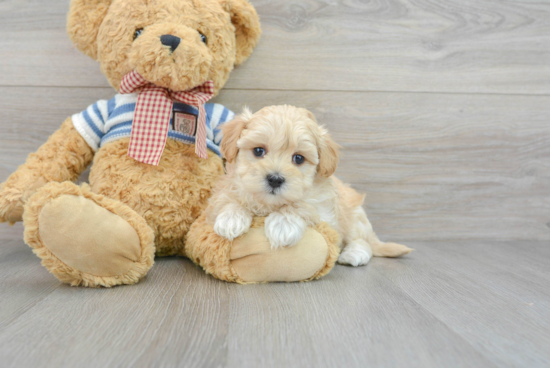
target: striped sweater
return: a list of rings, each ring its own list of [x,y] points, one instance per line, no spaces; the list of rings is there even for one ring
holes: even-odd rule
[[[130,137],[133,119],[138,96],[137,94],[118,94],[110,100],[101,100],[95,103],[82,112],[72,116],[73,125],[94,151],[107,143],[126,137]],[[219,144],[222,138],[221,125],[234,118],[234,113],[220,104],[205,104],[207,132],[207,147],[220,156]],[[195,144],[195,136],[183,133],[174,129],[172,117],[168,134],[168,138],[191,144]],[[175,112],[198,116],[198,111],[196,107],[177,102],[173,106]]]

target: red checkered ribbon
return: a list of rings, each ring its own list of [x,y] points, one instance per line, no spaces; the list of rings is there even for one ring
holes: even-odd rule
[[[202,158],[207,158],[206,129],[206,116],[204,104],[214,96],[214,86],[212,81],[208,81],[199,86],[187,91],[175,92],[152,84],[146,80],[135,70],[123,76],[119,90],[120,94],[129,94],[139,91],[132,128],[128,152],[129,156],[141,162],[158,166],[161,157],[166,144],[167,137],[173,105],[173,100],[197,107],[199,111],[197,131],[195,142],[195,153]]]

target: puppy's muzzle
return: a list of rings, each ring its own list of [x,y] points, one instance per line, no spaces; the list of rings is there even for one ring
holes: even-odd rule
[[[275,175],[271,174],[266,177],[267,182],[271,188],[276,189],[280,187],[284,184],[285,180],[285,178],[279,175]]]

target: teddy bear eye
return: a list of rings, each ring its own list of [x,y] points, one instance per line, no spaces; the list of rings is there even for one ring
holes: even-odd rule
[[[257,147],[253,149],[253,152],[254,156],[259,157],[263,157],[265,155],[266,151],[264,148],[260,147]]]
[[[206,44],[207,44],[207,39],[205,35],[200,32],[199,33],[199,34],[203,43]]]
[[[305,159],[305,157],[301,155],[297,154],[296,153],[293,157],[293,161],[296,165],[300,165],[304,163]]]
[[[143,32],[143,28],[140,28],[136,29],[136,30],[134,34],[134,40],[138,38],[142,33]]]

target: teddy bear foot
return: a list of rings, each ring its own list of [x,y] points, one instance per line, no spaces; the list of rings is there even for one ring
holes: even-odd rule
[[[141,216],[127,206],[115,200],[91,192],[89,186],[85,185],[80,187],[70,182],[48,184],[36,192],[25,205],[23,217],[25,229],[25,241],[42,260],[42,264],[61,281],[76,286],[96,287],[100,286],[109,287],[122,284],[133,284],[138,282],[153,265],[155,248],[153,231]]]
[[[192,226],[188,235],[185,247],[186,256],[204,268],[206,272],[221,280],[240,283],[281,282],[307,281],[319,278],[329,273],[338,257],[340,240],[336,231],[323,223],[307,229],[302,240],[292,247],[285,247],[277,249],[272,248],[265,234],[264,226],[265,218],[255,218],[252,223],[250,229],[247,233],[232,241],[223,238],[216,234],[212,226],[206,223],[204,214]]]
[[[234,241],[229,254],[232,268],[236,275],[245,282],[290,282],[310,280],[321,277],[329,258],[329,242],[317,231],[310,228],[306,230],[301,241],[293,246],[273,248],[266,236],[264,227],[250,229],[248,233]]]

